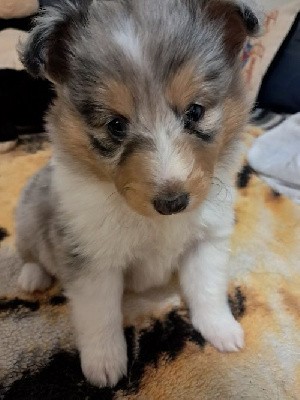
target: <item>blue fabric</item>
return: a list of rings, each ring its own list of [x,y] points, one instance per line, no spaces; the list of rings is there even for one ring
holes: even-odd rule
[[[299,13],[289,34],[278,53],[268,71],[263,81],[258,98],[258,106],[261,108],[266,108],[278,112],[295,113],[300,111],[300,15]]]

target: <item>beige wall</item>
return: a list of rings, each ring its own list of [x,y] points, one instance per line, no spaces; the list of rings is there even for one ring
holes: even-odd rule
[[[262,5],[265,9],[271,9],[278,6],[278,5],[281,6],[291,2],[291,0],[257,0],[258,3]],[[300,4],[300,0],[299,0],[299,4]]]

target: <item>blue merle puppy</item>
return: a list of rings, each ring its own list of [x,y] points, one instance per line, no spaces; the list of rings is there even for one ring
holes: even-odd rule
[[[17,246],[24,263],[19,279],[20,287],[29,292],[48,288],[54,276],[60,280],[69,298],[81,361],[83,373],[91,383],[98,386],[115,385],[126,372],[127,354],[122,325],[121,303],[124,288],[140,291],[165,284],[173,272],[178,271],[183,295],[189,307],[193,326],[220,351],[237,351],[244,346],[243,330],[231,313],[227,300],[229,245],[234,223],[233,203],[234,199],[233,179],[239,158],[240,134],[246,124],[249,106],[241,73],[240,53],[247,36],[257,34],[261,25],[260,15],[249,2],[225,0],[67,0],[46,8],[39,18],[22,53],[23,63],[32,75],[47,78],[54,83],[57,95],[47,117],[47,128],[53,144],[53,156],[50,162],[31,179],[23,192],[17,212]]]

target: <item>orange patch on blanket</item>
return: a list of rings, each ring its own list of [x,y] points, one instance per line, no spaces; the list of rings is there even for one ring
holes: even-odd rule
[[[290,254],[299,246],[299,242],[295,233],[295,228],[300,227],[300,220],[299,213],[297,213],[293,204],[290,200],[284,197],[274,197],[271,190],[268,188],[265,189],[265,204],[275,217],[274,220],[276,223],[274,229],[272,245],[272,250],[282,257],[289,258]]]

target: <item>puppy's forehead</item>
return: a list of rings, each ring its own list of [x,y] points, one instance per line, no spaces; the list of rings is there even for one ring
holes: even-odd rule
[[[108,78],[102,82],[103,90],[94,93],[95,99],[102,103],[106,108],[116,114],[123,115],[130,120],[134,113],[145,106],[152,106],[152,109],[157,110],[166,105],[170,107],[176,112],[184,112],[191,103],[205,99],[205,104],[208,105],[209,101],[209,95],[205,91],[205,85],[201,76],[197,72],[197,67],[194,62],[190,61],[182,64],[165,80],[164,84],[157,85],[152,79],[141,75],[139,81],[132,82],[128,81]]]
[[[91,8],[85,32],[76,39],[76,46],[81,56],[89,57],[102,64],[101,67],[115,73],[120,72],[131,62],[132,66],[146,66],[155,71],[156,78],[163,78],[183,63],[192,58],[197,60],[204,73],[217,67],[217,61],[221,61],[221,54],[220,47],[222,30],[213,29],[209,20],[203,13],[195,16],[187,5],[188,1],[168,0],[160,1],[156,0],[122,1],[115,1],[94,2]],[[215,61],[214,66],[211,61]]]
[[[123,1],[113,1],[93,2],[84,32],[75,42],[75,56],[72,60],[74,85],[77,97],[85,93],[97,100],[106,102],[108,108],[125,116],[130,116],[135,106],[135,102],[141,103],[147,96],[147,101],[159,102],[158,96],[163,95],[172,107],[182,110],[199,95],[197,91],[202,84],[204,88],[202,94],[209,96],[214,92],[220,97],[220,90],[209,90],[218,87],[225,87],[222,81],[226,80],[224,67],[226,63],[221,46],[221,32],[216,28],[212,31],[211,23],[205,16],[199,15],[195,19],[195,11],[187,7],[188,1],[168,0],[161,1],[155,0]]]

